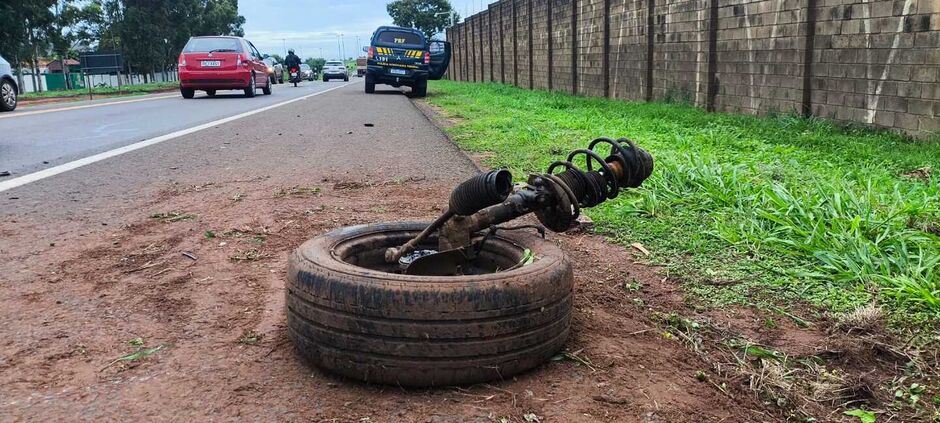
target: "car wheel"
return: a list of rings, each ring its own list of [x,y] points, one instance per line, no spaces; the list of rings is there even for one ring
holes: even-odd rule
[[[195,93],[195,89],[189,88],[182,88],[181,86],[180,90],[181,94],[184,99],[191,99],[194,97]]]
[[[206,94],[210,97],[214,97],[216,94],[216,90],[206,90]]]
[[[0,84],[0,110],[5,111],[12,111],[16,108],[18,100],[17,91],[13,83],[7,80],[3,80]]]
[[[251,98],[251,97],[255,97],[256,91],[256,83],[255,76],[253,73],[250,77],[248,86],[245,90],[245,96]]]
[[[324,76],[322,79],[323,82],[328,82],[329,80],[330,79]]]
[[[412,94],[414,97],[421,98],[426,97],[427,91],[427,80],[419,80],[412,88]]]
[[[347,76],[344,77],[344,82],[348,82],[349,81],[349,77]]]
[[[266,95],[271,95],[272,93],[272,84],[270,80],[269,80],[267,84],[262,89],[263,94]]]
[[[504,269],[520,261],[528,252],[537,259],[530,264],[511,270],[459,276],[418,276],[395,273],[382,259],[385,248],[400,245],[415,236],[427,226],[423,223],[404,222],[356,226],[339,229],[308,241],[290,255],[286,287],[287,334],[303,357],[321,368],[364,381],[411,387],[464,385],[492,380],[505,379],[548,361],[564,346],[570,330],[574,281],[571,262],[555,243],[524,232],[502,232],[487,240],[483,252],[497,258]],[[426,245],[437,245],[437,239],[431,239]]]
[[[375,84],[374,80],[371,76],[367,75],[365,77],[365,93],[369,94],[373,94],[375,91]]]

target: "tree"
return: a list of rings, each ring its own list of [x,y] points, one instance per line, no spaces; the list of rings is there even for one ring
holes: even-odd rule
[[[418,29],[429,39],[441,32],[451,23],[451,18],[458,19],[449,1],[445,0],[397,0],[387,4],[387,10],[395,25]]]
[[[314,73],[319,73],[323,67],[326,61],[322,58],[308,58],[303,62],[310,66]]]

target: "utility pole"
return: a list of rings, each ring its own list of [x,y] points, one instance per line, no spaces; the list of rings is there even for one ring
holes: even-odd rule
[[[341,40],[342,34],[338,34],[337,37],[337,52],[341,59],[342,55],[342,49]]]
[[[287,52],[286,43],[286,39],[284,38],[282,38],[282,42],[285,55],[286,58]]]

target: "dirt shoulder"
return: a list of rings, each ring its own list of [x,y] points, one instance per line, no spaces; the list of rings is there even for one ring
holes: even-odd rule
[[[169,186],[123,227],[49,246],[43,253],[15,257],[20,268],[6,284],[3,310],[17,318],[4,328],[2,383],[5,401],[0,414],[54,419],[77,415],[89,419],[145,415],[179,418],[199,417],[356,420],[367,417],[374,421],[520,421],[531,412],[547,421],[637,421],[750,420],[771,418],[751,409],[756,406],[747,394],[726,394],[694,377],[708,365],[674,340],[666,339],[636,297],[651,301],[665,293],[656,289],[635,293],[623,286],[635,280],[653,287],[658,276],[652,270],[634,263],[631,253],[589,234],[552,235],[575,258],[577,279],[573,337],[560,359],[512,380],[471,387],[428,390],[410,390],[361,384],[328,375],[302,362],[287,339],[284,326],[283,291],[287,254],[304,240],[337,227],[381,221],[433,218],[450,187],[425,180],[327,180],[320,180],[315,187],[275,187],[263,180],[196,186]],[[3,224],[6,238],[29,237],[30,231]],[[139,350],[163,347],[140,360],[117,360]]]

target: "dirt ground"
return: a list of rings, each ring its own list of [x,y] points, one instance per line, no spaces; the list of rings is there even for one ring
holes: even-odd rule
[[[203,417],[292,420],[345,421],[538,421],[769,421],[781,418],[777,411],[762,404],[743,381],[722,374],[668,329],[655,310],[687,309],[675,284],[652,268],[636,263],[635,253],[585,233],[549,236],[570,252],[576,264],[576,307],[573,335],[560,359],[512,380],[470,387],[422,390],[366,385],[328,375],[302,362],[285,336],[283,287],[287,254],[304,240],[340,226],[403,219],[428,219],[436,215],[450,187],[428,180],[376,181],[324,180],[314,186],[277,187],[262,180],[167,187],[128,224],[64,242],[51,242],[43,251],[11,258],[15,268],[5,273],[7,292],[1,303],[7,316],[0,345],[0,416],[41,420],[100,419],[120,420],[142,416],[181,419]],[[820,333],[783,328],[761,331],[752,312],[707,312],[728,327],[794,353],[823,343]],[[25,221],[0,227],[7,240],[35,237],[40,230]],[[140,349],[147,352],[160,349],[135,361],[115,361]]]

